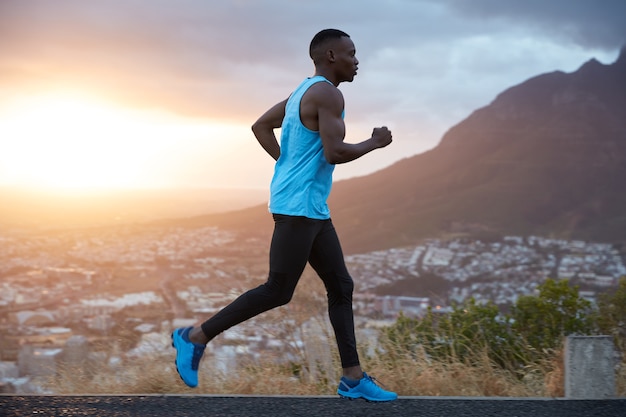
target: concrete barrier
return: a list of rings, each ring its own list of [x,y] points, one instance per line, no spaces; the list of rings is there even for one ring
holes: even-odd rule
[[[613,340],[610,336],[570,336],[566,339],[565,362],[565,396],[569,399],[609,399],[616,397],[615,372],[615,360]]]

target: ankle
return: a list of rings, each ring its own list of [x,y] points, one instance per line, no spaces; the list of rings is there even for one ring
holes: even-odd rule
[[[208,339],[200,327],[195,327],[190,330],[189,335],[189,339],[192,343],[202,345],[206,345],[209,341]]]
[[[356,367],[343,368],[343,376],[346,378],[353,380],[361,380],[364,376],[363,372],[360,366],[354,366]]]

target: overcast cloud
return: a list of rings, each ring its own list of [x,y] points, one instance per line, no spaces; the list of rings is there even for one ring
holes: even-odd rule
[[[346,97],[346,118],[349,142],[367,137],[372,127],[385,124],[393,128],[395,144],[377,156],[369,156],[338,173],[339,177],[366,173],[435,146],[445,131],[477,108],[487,105],[499,92],[532,76],[556,70],[573,71],[593,57],[606,64],[613,62],[626,41],[626,0],[401,0],[373,1],[228,0],[220,1],[182,0],[56,0],[0,0],[0,104],[12,96],[56,88],[77,88],[137,107],[156,107],[187,116],[202,117],[249,125],[268,107],[287,96],[297,83],[314,70],[308,55],[308,42],[319,29],[336,26],[352,35],[361,67],[356,82],[340,86]]]

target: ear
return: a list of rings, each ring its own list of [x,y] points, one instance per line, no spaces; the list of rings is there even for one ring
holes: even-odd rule
[[[326,51],[326,55],[329,62],[335,62],[336,60],[335,54],[333,49],[329,49]]]

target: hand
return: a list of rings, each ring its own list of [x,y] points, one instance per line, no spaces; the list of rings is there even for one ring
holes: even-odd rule
[[[379,148],[385,147],[392,142],[392,135],[390,130],[385,126],[381,127],[373,128],[372,138],[373,140]]]

